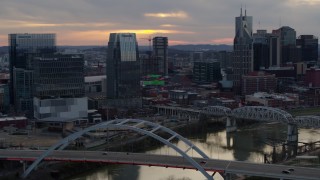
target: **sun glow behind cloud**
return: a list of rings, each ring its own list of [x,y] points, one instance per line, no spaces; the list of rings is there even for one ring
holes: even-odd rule
[[[65,32],[57,33],[58,44],[60,45],[75,45],[79,44],[96,45],[103,45],[107,44],[110,32],[111,33],[136,33],[137,35],[137,40],[142,42],[138,44],[146,44],[145,40],[141,40],[141,38],[148,38],[151,36],[155,36],[163,34],[192,34],[195,32],[181,31],[177,30],[149,29],[117,29],[113,30],[103,31],[98,30],[80,31],[69,31]],[[68,44],[65,44],[65,42],[68,42]]]
[[[182,11],[178,11],[178,12],[160,13],[145,13],[144,16],[149,17],[164,18],[187,18],[188,16],[186,12]]]
[[[320,0],[289,0],[288,2],[292,5],[298,6],[299,5],[318,5],[320,4]]]
[[[233,42],[233,38],[223,38],[219,39],[215,39],[211,40],[212,43],[217,44],[232,44]]]
[[[176,27],[176,25],[170,24],[163,24],[159,26],[163,27]]]

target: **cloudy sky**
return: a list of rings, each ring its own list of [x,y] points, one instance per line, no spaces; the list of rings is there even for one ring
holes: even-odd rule
[[[0,46],[7,45],[7,34],[12,33],[57,33],[57,45],[107,45],[108,37],[110,32],[137,32],[139,44],[142,45],[148,44],[148,36],[168,36],[171,44],[198,44],[202,43],[215,44],[232,44],[232,40],[234,36],[234,17],[239,16],[241,4],[247,9],[247,15],[253,16],[253,29],[266,29],[270,31],[285,25],[292,27],[297,31],[297,35],[306,34],[311,34],[319,37],[320,31],[320,0],[208,0],[0,0]]]

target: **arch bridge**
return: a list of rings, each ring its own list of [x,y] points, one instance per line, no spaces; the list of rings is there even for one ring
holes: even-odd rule
[[[147,121],[136,119],[118,119],[116,120],[108,121],[97,124],[82,130],[70,135],[59,141],[59,142],[52,146],[34,161],[26,170],[22,175],[22,178],[26,178],[35,167],[46,157],[56,150],[62,150],[66,148],[69,144],[79,138],[86,133],[96,130],[101,129],[111,128],[116,129],[124,129],[133,131],[153,138],[170,147],[176,151],[180,155],[185,159],[208,179],[213,179],[213,177],[206,172],[203,167],[187,154],[189,150],[193,150],[199,154],[202,158],[209,159],[209,157],[197,147],[194,145],[187,139],[183,137],[177,133],[167,128],[157,124]],[[178,139],[187,145],[187,149],[182,149],[175,145],[170,142],[174,139]],[[168,134],[170,137],[166,139],[160,136],[155,133],[156,131]]]

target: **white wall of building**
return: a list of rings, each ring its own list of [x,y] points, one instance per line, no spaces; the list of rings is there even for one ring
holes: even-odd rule
[[[82,118],[87,118],[88,104],[87,97],[83,97],[81,98],[68,98],[46,99],[33,98],[34,104],[34,114],[35,118],[39,120],[52,118],[57,119],[61,118],[63,120],[68,120]]]

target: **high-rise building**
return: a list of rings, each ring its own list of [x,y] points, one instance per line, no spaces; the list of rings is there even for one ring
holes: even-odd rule
[[[280,65],[284,65],[290,62],[290,63],[299,62],[300,60],[300,52],[298,48],[297,50],[296,43],[296,31],[292,28],[288,26],[284,26],[276,30],[273,30],[272,34],[278,35],[280,38],[280,55],[281,53],[280,60]]]
[[[257,33],[254,33],[253,36],[253,67],[254,71],[259,71],[260,69],[264,69],[269,67],[269,46],[267,32],[266,30],[257,30]]]
[[[153,51],[154,57],[158,62],[158,72],[162,74],[163,76],[167,76],[168,74],[168,37],[154,37],[153,40]]]
[[[27,116],[32,115],[32,111],[33,105],[32,101],[33,97],[32,91],[33,81],[33,71],[31,70],[20,68],[14,68],[13,71],[13,78],[12,76],[13,82],[13,88],[14,104],[15,111],[19,113],[25,113]]]
[[[10,86],[9,90],[10,94],[10,102],[15,108],[15,112],[24,112],[32,110],[32,90],[30,89],[32,80],[32,61],[33,57],[38,55],[45,54],[53,54],[56,50],[56,34],[27,34],[9,34],[9,50],[10,72]]]
[[[297,42],[297,46],[301,47],[301,60],[305,62],[317,62],[318,60],[318,38],[312,35],[300,35],[296,41]]]
[[[74,121],[80,118],[87,118],[87,113],[88,109],[87,100],[85,96],[84,69],[84,60],[82,54],[55,54],[53,55],[48,55],[34,58],[34,72],[33,92],[34,96],[33,100],[34,108],[34,117],[40,122],[44,121],[47,122],[55,122]]]
[[[235,18],[235,36],[234,41],[233,68],[233,77],[235,88],[239,90],[239,86],[241,86],[240,81],[241,83],[241,77],[253,71],[253,49],[252,44],[253,40],[252,37],[252,16],[247,16],[245,10],[245,14],[243,17],[242,11],[242,7],[241,10],[240,16]]]
[[[135,33],[111,33],[109,38],[108,47],[107,63],[106,67],[107,73],[107,102],[108,106],[121,107],[137,107],[141,106],[140,77],[140,63],[138,50],[138,46]]]
[[[141,63],[141,75],[144,76],[151,74],[163,74],[159,72],[159,66],[160,60],[163,58],[159,57],[158,58],[154,56],[153,55],[151,51],[148,51],[144,54],[140,54],[139,56]]]
[[[220,64],[220,62],[216,61],[204,61],[206,62],[196,61],[198,62],[194,62],[193,71],[193,78],[194,82],[199,83],[207,84],[208,83],[217,82],[221,80],[222,78]]]
[[[277,66],[278,67],[280,66],[281,52],[280,37],[277,35],[273,34],[269,34],[268,36],[269,46],[269,67],[273,67]],[[267,66],[266,68],[268,68]]]

